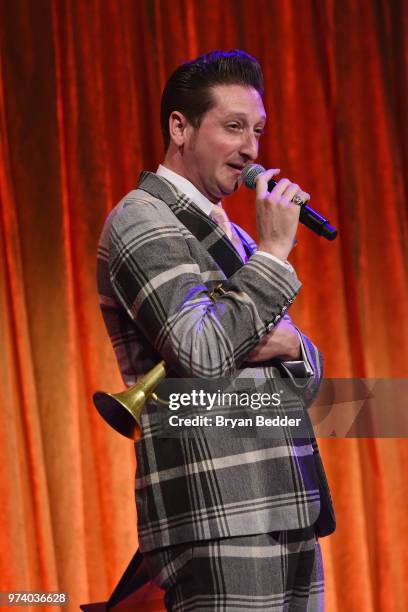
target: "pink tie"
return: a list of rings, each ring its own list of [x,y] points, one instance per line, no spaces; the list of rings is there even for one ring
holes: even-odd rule
[[[239,254],[244,263],[248,260],[242,243],[235,229],[231,223],[225,211],[220,204],[213,204],[210,214],[211,218],[216,222],[225,233],[232,243]]]

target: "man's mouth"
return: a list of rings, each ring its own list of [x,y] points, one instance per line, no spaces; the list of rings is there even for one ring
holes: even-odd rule
[[[240,174],[245,166],[245,164],[238,164],[228,163],[227,165],[232,169],[236,171],[239,175]]]

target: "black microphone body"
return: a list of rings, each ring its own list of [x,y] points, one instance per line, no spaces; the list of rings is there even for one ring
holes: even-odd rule
[[[329,221],[308,205],[306,203],[301,205],[299,221],[315,233],[331,241],[335,239],[337,235],[337,230],[330,225]],[[261,165],[257,164],[252,164],[245,167],[241,175],[242,181],[249,189],[256,189],[256,184],[255,180],[257,176],[266,170]],[[277,184],[277,182],[272,179],[268,182],[268,190],[270,193]]]

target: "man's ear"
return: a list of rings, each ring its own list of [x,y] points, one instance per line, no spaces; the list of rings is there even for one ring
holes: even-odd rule
[[[181,112],[177,111],[173,111],[169,117],[169,133],[171,141],[173,141],[176,146],[180,147],[184,145],[186,138],[190,125],[187,119]]]

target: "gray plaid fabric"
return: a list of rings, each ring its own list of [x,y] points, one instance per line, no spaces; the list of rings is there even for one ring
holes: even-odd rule
[[[172,612],[200,612],[206,610],[217,612],[247,612],[251,610],[298,612],[321,612],[324,608],[324,580],[320,548],[312,528],[208,541],[197,541],[154,551],[144,554],[146,569],[156,585],[165,590],[166,609]]]
[[[256,246],[244,231],[236,226],[249,259],[245,265],[222,230],[191,201],[164,179],[144,172],[138,189],[129,193],[112,212],[105,223],[98,252],[98,285],[102,311],[125,383],[132,384],[161,359],[165,360],[172,377],[240,377],[252,380],[262,378],[275,379],[290,374],[290,362],[284,364],[276,360],[261,364],[245,364],[245,356],[286,313],[301,287],[295,274],[256,251]],[[194,439],[161,439],[147,434],[136,444],[137,466],[136,495],[140,549],[145,551],[182,542],[303,528],[314,524],[320,536],[334,531],[334,513],[316,442],[311,428],[307,439],[294,439],[284,430],[280,439],[239,439],[211,440],[199,435]],[[312,342],[302,335],[302,343],[313,372],[299,399],[302,409],[311,402],[319,387],[321,376],[321,355]],[[149,432],[152,404],[147,404],[142,414],[145,431]],[[215,302],[209,295],[221,282],[224,292]]]

